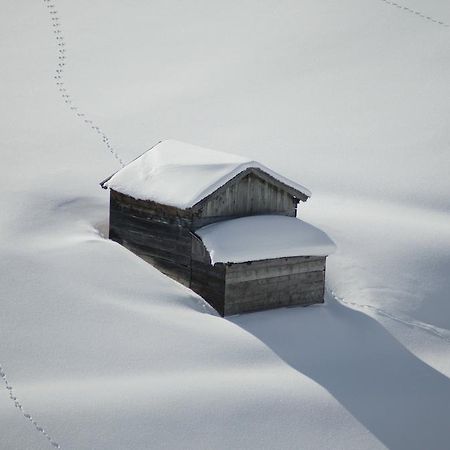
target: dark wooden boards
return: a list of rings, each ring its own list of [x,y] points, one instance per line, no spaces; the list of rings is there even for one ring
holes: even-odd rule
[[[110,215],[110,238],[124,246],[166,274],[195,291],[207,301],[222,315],[227,315],[293,305],[305,305],[323,302],[325,281],[325,257],[306,256],[270,259],[243,263],[211,264],[211,258],[201,239],[194,233],[197,225],[229,218],[219,214],[243,213],[265,213],[264,205],[269,203],[271,211],[279,208],[278,215],[287,207],[291,207],[287,215],[294,215],[297,200],[263,180],[254,178],[254,174],[250,172],[247,177],[241,177],[239,183],[222,190],[222,197],[211,197],[211,204],[205,203],[205,210],[183,210],[149,201],[137,200],[111,190]],[[254,193],[262,197],[261,202],[252,200]]]
[[[172,277],[183,284],[189,286],[191,267],[191,233],[188,226],[190,222],[189,217],[175,208],[167,207],[151,202],[145,202],[133,199],[111,190],[110,213],[110,237],[155,266],[164,273]]]
[[[193,207],[193,227],[198,228],[207,224],[228,219],[252,215],[275,214],[295,217],[298,200],[291,192],[278,183],[274,183],[272,177],[268,178],[265,173],[257,169],[247,169]]]
[[[230,315],[240,313],[274,308],[283,306],[302,305],[324,302],[325,272],[325,257],[289,257],[234,264],[228,264],[226,272],[224,315]]]
[[[224,265],[222,264],[212,266],[212,265],[193,260],[191,268],[192,269],[191,273],[190,288],[201,296],[210,304],[214,307],[219,314],[224,315],[225,285],[225,276],[226,270]]]

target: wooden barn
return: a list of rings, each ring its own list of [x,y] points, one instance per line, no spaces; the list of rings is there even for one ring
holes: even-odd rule
[[[168,139],[158,144],[101,183],[102,188],[110,188],[110,220],[109,237],[203,297],[222,315],[227,315],[292,305],[306,305],[323,302],[324,296],[326,256],[334,250],[334,244],[322,231],[296,218],[298,204],[307,200],[311,194],[306,188],[276,173],[259,163],[236,155],[210,150]]]

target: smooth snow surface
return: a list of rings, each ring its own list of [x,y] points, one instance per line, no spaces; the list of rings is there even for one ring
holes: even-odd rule
[[[336,241],[337,251],[327,259],[327,282],[340,301],[329,293],[323,306],[274,310],[222,319],[197,296],[108,238],[108,194],[97,183],[121,167],[97,130],[70,109],[53,77],[60,53],[45,2],[30,1],[1,3],[0,126],[0,364],[22,407],[65,450],[346,450],[350,449],[441,450],[450,447],[450,191],[449,162],[450,85],[449,28],[381,0],[223,1],[214,0],[180,1],[57,0],[56,9],[65,39],[65,83],[78,107],[99,126],[121,159],[128,162],[167,135],[215,149],[232,149],[310,187],[315,196],[299,206],[299,217],[321,228]],[[51,444],[15,406],[0,375],[0,450],[52,450]],[[400,4],[449,25],[449,0],[398,0]]]
[[[335,252],[335,245],[325,233],[312,225],[296,218],[271,215],[244,217],[208,225],[196,231],[203,241],[210,253],[213,264],[219,262],[242,262],[283,257],[298,256],[325,256]]]
[[[311,193],[304,187],[276,173],[259,163],[237,155],[212,150],[173,140],[166,140],[159,143],[111,177],[104,185],[108,187],[137,199],[150,200],[184,209],[194,205],[241,172],[248,168],[259,168],[276,179],[310,197]]]

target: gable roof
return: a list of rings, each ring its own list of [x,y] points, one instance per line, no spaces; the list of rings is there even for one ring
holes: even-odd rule
[[[137,199],[149,200],[183,209],[190,208],[214,192],[220,187],[244,171],[251,168],[258,169],[285,186],[290,193],[303,201],[312,195],[308,189],[276,173],[259,163],[240,156],[204,148],[174,140],[166,140],[160,142],[142,155],[101,183],[102,188],[109,188]]]

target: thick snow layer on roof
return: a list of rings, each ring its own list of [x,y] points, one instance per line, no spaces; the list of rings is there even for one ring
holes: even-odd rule
[[[335,251],[335,244],[325,233],[312,225],[293,217],[266,215],[260,215],[229,220],[208,225],[196,231],[201,238],[210,253],[213,264],[219,262],[242,262],[283,257],[302,256],[326,256]]]
[[[240,156],[208,149],[174,140],[166,140],[158,144],[111,177],[103,186],[108,187],[137,199],[150,200],[184,209],[194,205],[241,172],[250,167],[259,168],[283,183],[311,197],[310,191],[304,187],[276,173],[259,163]]]

